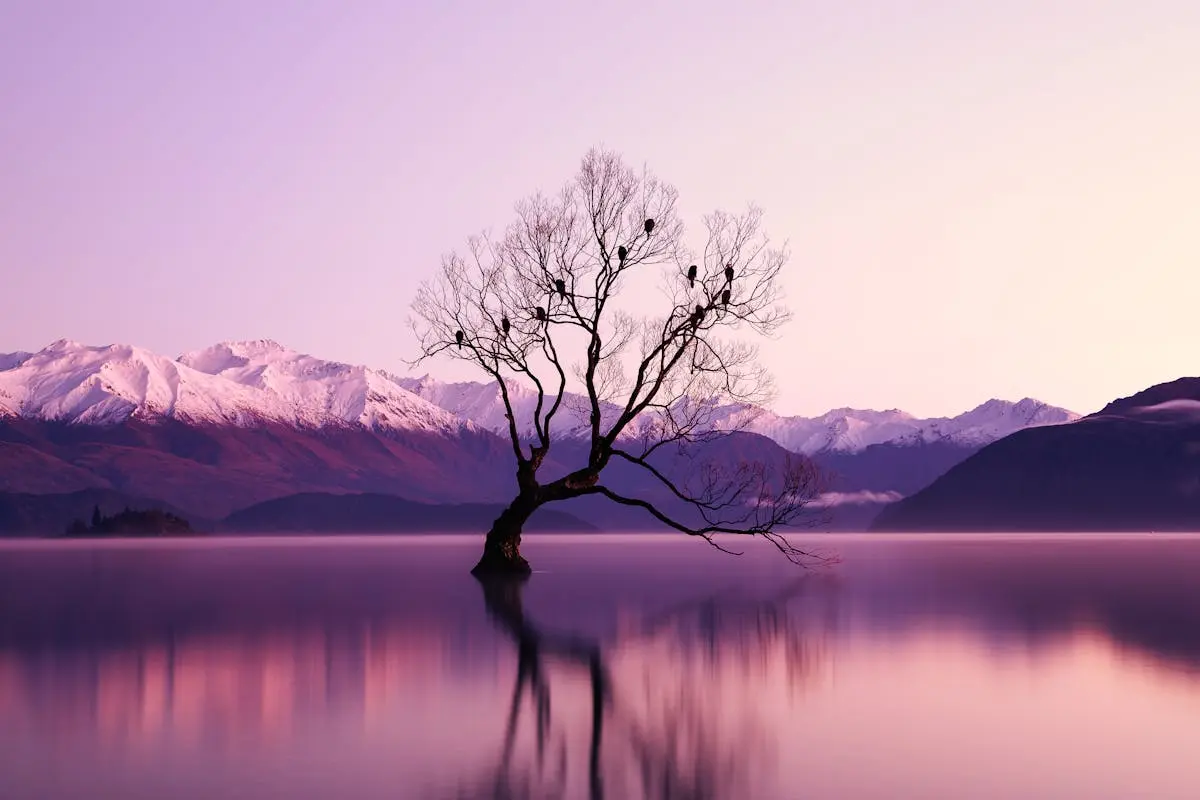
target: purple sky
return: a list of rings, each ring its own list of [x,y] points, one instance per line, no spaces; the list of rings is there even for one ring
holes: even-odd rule
[[[514,200],[570,178],[589,145],[606,144],[678,185],[688,220],[714,207],[764,206],[772,236],[792,243],[788,291],[798,319],[762,349],[780,384],[779,411],[810,414],[845,405],[955,414],[990,397],[1035,397],[1084,412],[1156,382],[1200,373],[1196,316],[1200,295],[1200,7],[1194,0],[1017,0],[1003,3],[875,2],[373,2],[8,0],[0,29],[0,350],[38,350],[56,338],[139,344],[171,355],[226,339],[268,337],[316,355],[401,371],[414,351],[405,320],[415,285],[470,233],[508,223]]]

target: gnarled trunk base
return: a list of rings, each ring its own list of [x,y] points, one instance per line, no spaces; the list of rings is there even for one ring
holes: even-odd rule
[[[482,556],[471,572],[478,577],[489,576],[528,576],[533,570],[520,552],[521,532],[524,523],[537,507],[531,498],[519,497],[496,519],[487,535]]]
[[[533,571],[528,562],[519,552],[520,537],[519,533],[510,538],[494,540],[490,532],[482,556],[471,572],[478,577],[489,576],[527,576]]]

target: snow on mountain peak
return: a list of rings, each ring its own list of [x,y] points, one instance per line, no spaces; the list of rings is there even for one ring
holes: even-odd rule
[[[75,351],[90,349],[94,349],[76,341],[64,338],[56,340],[43,349],[40,353]]]
[[[416,396],[387,374],[361,366],[320,359],[291,350],[271,340],[260,340],[251,342],[227,342],[181,356],[179,362],[199,371],[258,390],[282,403],[306,410],[310,414],[377,427],[434,429],[448,432],[468,424],[447,411]]]
[[[1023,428],[1068,423],[1080,418],[1078,414],[1027,397],[1015,402],[993,398],[964,413],[952,418],[939,418],[928,420],[922,430],[914,432],[914,437],[926,442],[943,440],[965,445],[980,446],[1002,438]]]
[[[86,424],[116,424],[131,417],[150,419],[169,417],[183,421],[246,425],[267,420],[302,426],[357,424],[391,430],[423,430],[450,433],[474,426],[408,392],[383,373],[299,354],[269,340],[223,343],[173,360],[127,344],[92,347],[61,339],[0,372],[0,413]]]
[[[115,424],[130,417],[152,419],[166,416],[184,421],[247,425],[265,419],[308,427],[330,424],[359,424],[381,430],[424,430],[450,434],[479,426],[507,436],[508,422],[497,384],[473,382],[445,383],[426,375],[417,378],[399,377],[367,367],[319,359],[290,349],[270,339],[224,342],[171,359],[128,345],[89,346],[63,338],[36,353],[0,354],[0,415],[14,415],[92,424]],[[1025,427],[1070,422],[1079,416],[1026,397],[1016,403],[993,398],[956,417],[921,419],[900,410],[834,409],[818,417],[782,416],[757,406],[742,404],[717,405],[709,419],[716,428],[746,430],[764,435],[790,450],[810,454],[827,451],[857,452],[875,444],[945,441],[968,446],[981,446]],[[583,436],[590,429],[588,404],[583,397],[569,394],[554,421],[556,435]],[[520,434],[531,436],[538,393],[531,387],[510,383],[509,394]],[[605,404],[601,415],[608,421],[618,408]]]
[[[1079,415],[1027,398],[1016,403],[993,399],[957,417],[922,419],[898,409],[882,410],[835,408],[818,417],[782,416],[755,405],[731,404],[713,409],[711,424],[722,430],[745,430],[769,437],[788,450],[809,454],[824,452],[858,452],[872,445],[889,443],[912,444],[942,440],[974,447],[988,443],[1028,426],[1069,422]],[[502,435],[508,431],[505,410],[496,383],[442,383],[428,376],[398,379],[405,388],[451,412]],[[509,390],[520,433],[528,436],[537,392],[511,383]],[[556,427],[561,433],[580,435],[587,430],[584,398],[569,395],[565,415],[569,419]]]
[[[190,379],[171,360],[136,347],[125,345],[89,346],[63,339],[57,341],[0,374],[0,402],[10,414],[89,424],[110,424],[120,422],[132,416],[172,416],[206,418],[213,413],[213,387]]]
[[[788,449],[810,454],[825,451],[858,452],[874,444],[897,443],[909,444],[942,441],[971,446],[987,444],[1026,427],[1070,422],[1078,418],[1078,414],[1051,406],[1031,398],[1015,402],[993,399],[953,418],[921,418],[897,409],[882,411],[845,408],[834,409],[817,418],[760,416],[748,429],[773,439]]]
[[[426,375],[419,378],[397,378],[398,384],[410,392],[464,420],[469,420],[480,426],[504,436],[508,436],[508,420],[498,384],[473,382],[445,383]],[[532,438],[537,400],[537,390],[511,381],[507,387],[519,433],[524,437]],[[577,396],[567,397],[552,423],[553,430],[559,434],[579,435],[585,430],[590,430],[583,399]]]
[[[253,360],[274,360],[299,354],[269,339],[259,340],[225,341],[204,349],[181,355],[176,361],[211,374],[215,374],[225,369],[246,364]]]

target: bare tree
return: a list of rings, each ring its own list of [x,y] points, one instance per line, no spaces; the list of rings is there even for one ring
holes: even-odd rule
[[[483,234],[470,239],[466,251],[445,255],[439,276],[422,284],[413,305],[412,322],[424,359],[444,355],[473,363],[498,384],[516,464],[517,496],[492,525],[474,573],[529,573],[530,567],[519,551],[523,523],[543,504],[592,495],[642,509],[663,524],[719,547],[718,533],[765,537],[788,558],[800,563],[809,557],[782,537],[779,528],[797,523],[817,488],[812,462],[797,456],[776,464],[753,462],[693,464],[682,474],[664,464],[666,448],[691,448],[732,432],[715,424],[721,404],[763,402],[772,388],[753,347],[724,333],[772,334],[790,316],[781,303],[780,274],[788,260],[787,249],[771,247],[761,228],[761,212],[754,207],[739,216],[717,211],[704,218],[706,236],[702,252],[689,251],[676,209],[677,191],[648,172],[637,173],[612,152],[593,150],[584,157],[579,174],[554,196],[538,194],[516,205],[517,218],[498,239]],[[587,453],[564,473],[547,479],[545,467],[565,415],[573,410],[585,421]],[[600,481],[603,471],[616,461],[641,470],[669,504],[618,491]],[[648,268],[661,270],[661,313],[647,316],[644,283]],[[530,419],[518,419],[513,402],[514,382],[533,386],[537,400]],[[632,285],[642,301],[623,304]],[[577,397],[579,409],[566,408]]]

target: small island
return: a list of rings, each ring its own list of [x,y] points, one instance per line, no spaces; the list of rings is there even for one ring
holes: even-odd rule
[[[75,520],[66,530],[66,535],[79,537],[98,536],[137,537],[191,535],[195,533],[186,519],[158,509],[132,510],[127,507],[122,511],[112,516],[103,516],[98,506],[93,511],[90,526],[82,520]]]

